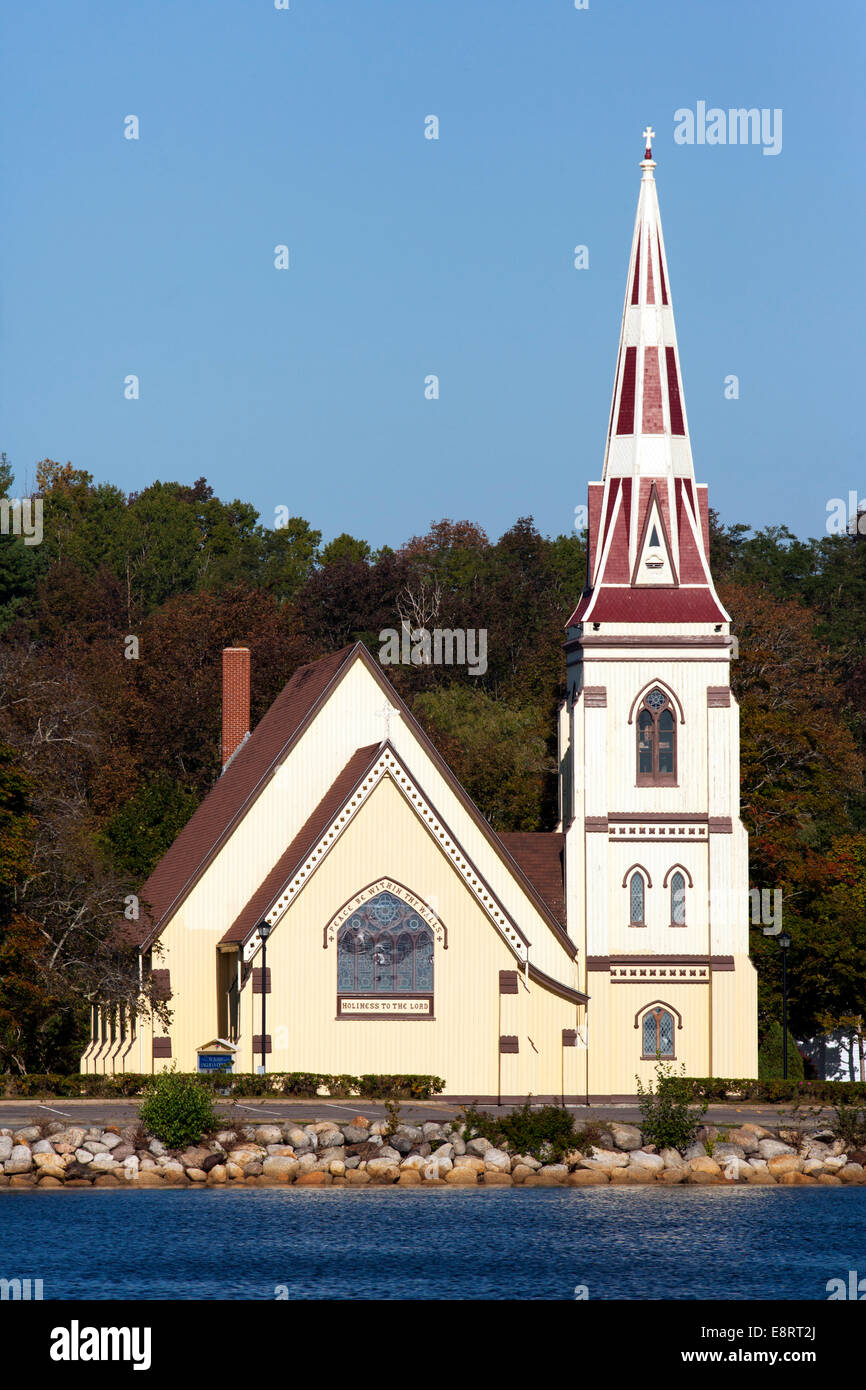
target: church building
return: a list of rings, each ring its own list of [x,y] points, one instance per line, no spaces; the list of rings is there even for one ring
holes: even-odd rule
[[[444,1079],[446,1096],[479,1099],[561,1098],[573,1102],[635,1095],[635,1075],[648,1082],[659,1057],[697,1077],[757,1075],[757,977],[749,957],[747,836],[739,817],[739,712],[729,684],[730,624],[710,574],[707,487],[695,481],[649,131],[630,258],[602,479],[589,485],[588,581],[566,626],[567,691],[559,713],[560,823],[553,832],[497,834],[487,823],[366,648],[360,642],[298,669],[255,729],[250,731],[250,652],[236,647],[223,652],[223,772],[140,891],[142,912],[132,924],[141,962],[170,1003],[171,1023],[122,1024],[95,1009],[93,1036],[81,1060],[82,1072],[205,1070],[231,1060],[233,1069],[348,1074],[434,1074]]]

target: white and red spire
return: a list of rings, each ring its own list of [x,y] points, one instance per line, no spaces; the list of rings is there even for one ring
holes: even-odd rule
[[[652,129],[647,126],[639,197],[631,250],[602,481],[589,484],[589,535],[588,586],[568,627],[584,622],[725,622],[729,620],[715,593],[709,568],[709,543],[706,488],[695,483],[666,258],[652,160]]]

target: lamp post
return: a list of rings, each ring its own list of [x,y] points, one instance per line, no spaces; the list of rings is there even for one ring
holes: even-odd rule
[[[259,924],[258,931],[262,944],[262,1010],[261,1061],[260,1071],[263,1075],[266,1070],[266,1005],[267,983],[266,948],[267,940],[271,932],[271,926],[264,921]]]
[[[778,939],[782,955],[782,1016],[783,1038],[783,1078],[788,1079],[788,1040],[787,1017],[787,953],[791,943],[791,937],[786,933],[782,933]]]

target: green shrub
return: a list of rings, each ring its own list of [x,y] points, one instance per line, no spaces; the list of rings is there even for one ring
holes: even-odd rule
[[[835,1118],[831,1123],[831,1127],[836,1138],[841,1140],[849,1150],[861,1148],[866,1148],[866,1110],[862,1110],[855,1106],[848,1106],[843,1103],[835,1106]]]
[[[483,1137],[496,1147],[505,1147],[515,1153],[527,1154],[542,1162],[556,1162],[579,1144],[572,1115],[566,1109],[555,1105],[544,1105],[534,1110],[528,1099],[522,1106],[505,1115],[495,1116],[472,1105],[463,1107],[461,1126],[464,1139]],[[591,1136],[587,1130],[581,1137],[585,1143],[597,1142],[597,1134]]]
[[[264,1075],[221,1072],[185,1073],[213,1094],[242,1098],[278,1095],[316,1097],[319,1087],[327,1088],[332,1097],[345,1098],[357,1096],[369,1099],[382,1099],[394,1096],[407,1099],[428,1099],[444,1090],[445,1082],[441,1077],[418,1074],[348,1076],[323,1074],[270,1072]],[[13,1075],[0,1073],[0,1095],[31,1097],[120,1098],[141,1095],[152,1078],[149,1074],[75,1074],[66,1075],[48,1074]]]
[[[672,1064],[659,1062],[655,1066],[656,1084],[655,1091],[651,1081],[646,1089],[636,1076],[639,1105],[642,1117],[641,1128],[645,1140],[655,1144],[657,1148],[672,1148],[683,1151],[693,1142],[701,1120],[708,1107],[707,1099],[703,1099],[695,1109],[691,1108],[692,1096],[690,1084],[684,1076],[675,1074]]]
[[[140,1122],[169,1148],[182,1148],[191,1143],[198,1143],[205,1134],[218,1127],[220,1121],[213,1108],[212,1096],[196,1077],[178,1072],[172,1068],[153,1077],[145,1084],[145,1097],[139,1109]]]
[[[783,1032],[781,1024],[774,1020],[770,1025],[759,1046],[758,1073],[760,1080],[783,1079]],[[788,1037],[788,1080],[800,1080],[804,1078],[804,1070],[803,1059],[789,1030]]]

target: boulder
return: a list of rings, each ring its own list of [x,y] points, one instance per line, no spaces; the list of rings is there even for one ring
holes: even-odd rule
[[[751,1185],[776,1185],[776,1178],[770,1173],[767,1167],[756,1168],[753,1164],[750,1164],[750,1170],[746,1175],[747,1182]]]
[[[420,1173],[415,1169],[405,1169],[400,1172],[398,1180],[398,1185],[403,1186],[411,1186],[420,1185],[422,1181]]]
[[[746,1158],[745,1151],[742,1146],[731,1142],[719,1142],[714,1145],[713,1152],[713,1157],[720,1161],[733,1157],[741,1160]]]
[[[786,1173],[803,1172],[804,1160],[797,1155],[789,1154],[782,1154],[768,1158],[768,1168],[773,1177],[779,1178]]]
[[[89,1186],[90,1178],[89,1165],[85,1166],[75,1160],[65,1168],[67,1181],[74,1180],[82,1181],[86,1179]]]
[[[255,1140],[258,1144],[266,1147],[269,1144],[279,1144],[283,1142],[283,1134],[280,1126],[271,1124],[264,1124],[256,1127],[255,1134]]]
[[[483,1176],[483,1182],[485,1186],[509,1186],[513,1185],[513,1180],[510,1173],[497,1170],[491,1170],[487,1169]]]
[[[578,1168],[600,1168],[606,1170],[627,1166],[629,1161],[627,1153],[614,1150],[607,1150],[593,1147],[588,1156],[580,1160]]]
[[[286,1140],[297,1150],[311,1148],[313,1141],[313,1136],[309,1135],[302,1128],[295,1126],[288,1126],[286,1130]]]
[[[141,1187],[160,1187],[164,1186],[164,1182],[160,1172],[152,1169],[144,1169],[139,1171],[137,1179],[137,1185]]]
[[[792,1155],[795,1151],[792,1146],[777,1139],[769,1138],[771,1139],[761,1139],[758,1145],[760,1156],[768,1160],[775,1157],[785,1155]]]
[[[660,1155],[647,1153],[642,1150],[632,1150],[630,1154],[629,1168],[640,1167],[654,1174],[663,1171],[665,1167],[664,1159]]]
[[[62,1178],[58,1177],[57,1174],[44,1171],[38,1181],[38,1188],[59,1188],[64,1185]]]
[[[116,1162],[112,1154],[108,1152],[95,1154],[93,1160],[90,1166],[90,1171],[94,1173],[110,1171],[119,1166]]]
[[[12,1136],[4,1135],[0,1137],[0,1163],[5,1163],[10,1157],[14,1146]]]
[[[460,1135],[453,1133],[450,1141],[453,1147],[454,1155],[461,1155],[466,1153],[466,1146],[465,1142]]]
[[[36,1125],[29,1125],[14,1131],[13,1137],[17,1145],[28,1144],[41,1139],[41,1127]]]
[[[214,1138],[216,1143],[222,1148],[227,1151],[235,1144],[237,1137],[236,1131],[231,1129],[225,1129],[217,1132]]]
[[[689,1161],[689,1168],[691,1173],[704,1173],[711,1176],[721,1176],[721,1170],[720,1166],[715,1159],[705,1155],[699,1155]]]
[[[665,1148],[661,1150],[660,1156],[662,1157],[665,1169],[680,1170],[687,1170],[687,1165],[686,1161],[675,1148]]]
[[[384,1144],[379,1147],[375,1156],[377,1159],[399,1164],[403,1156],[400,1152],[393,1148],[393,1146]]]
[[[86,1140],[82,1147],[93,1154],[104,1153],[108,1152],[108,1146],[100,1140]]]
[[[544,1184],[551,1185],[564,1183],[569,1175],[569,1171],[567,1165],[563,1164],[549,1164],[541,1167],[535,1177],[537,1182]]]
[[[107,1149],[112,1150],[122,1142],[120,1134],[116,1131],[112,1129],[108,1129],[102,1132],[101,1140]]]
[[[299,1176],[296,1180],[297,1186],[307,1186],[314,1187],[330,1185],[331,1181],[331,1175],[322,1171],[310,1171]]]
[[[262,1174],[267,1177],[273,1178],[281,1182],[290,1182],[300,1173],[300,1162],[293,1157],[279,1156],[273,1155],[264,1159],[262,1166]]]
[[[485,1165],[484,1159],[470,1154],[456,1156],[453,1162],[453,1169],[467,1168],[477,1173],[484,1171]]]
[[[206,1176],[206,1181],[208,1185],[214,1185],[224,1183],[227,1179],[227,1171],[224,1163],[218,1163],[208,1170]]]
[[[509,1155],[502,1150],[489,1146],[483,1156],[485,1168],[488,1171],[494,1170],[510,1174],[511,1168],[511,1159]]]
[[[687,1147],[684,1152],[684,1159],[690,1162],[694,1159],[707,1156],[707,1151],[703,1142],[695,1142]]]
[[[209,1152],[206,1148],[199,1146],[192,1146],[183,1151],[178,1158],[185,1168],[196,1168],[201,1167],[205,1159],[209,1158]]]
[[[656,1176],[654,1172],[636,1165],[630,1165],[626,1168],[612,1169],[610,1173],[610,1183],[616,1185],[645,1185],[655,1182]]]
[[[92,1163],[94,1155],[89,1150],[82,1147],[75,1151],[75,1159],[78,1164],[83,1165]]]
[[[612,1122],[609,1126],[616,1149],[630,1152],[641,1148],[643,1142],[640,1130],[634,1126]]]
[[[780,1185],[817,1185],[817,1179],[799,1171],[786,1171],[777,1178]]]
[[[486,1138],[479,1136],[466,1142],[466,1153],[483,1158],[487,1150],[493,1146]]]
[[[599,1169],[578,1169],[569,1173],[566,1185],[580,1187],[602,1185],[608,1185],[609,1181],[607,1173]]]
[[[403,1159],[400,1166],[401,1172],[409,1170],[416,1170],[420,1172],[426,1165],[426,1158],[420,1154],[411,1154]]]
[[[445,1132],[443,1128],[440,1124],[433,1122],[426,1122],[421,1127],[424,1138],[428,1141],[440,1140],[445,1138]]]
[[[165,1147],[159,1139],[153,1139],[148,1146],[150,1153],[157,1157],[164,1155],[167,1151]]]
[[[512,1168],[511,1176],[514,1184],[519,1185],[525,1184],[527,1179],[534,1176],[534,1170],[525,1164],[517,1163]]]
[[[345,1176],[348,1184],[354,1186],[359,1186],[369,1184],[370,1180],[370,1176],[366,1171],[348,1170]]]
[[[422,1171],[425,1179],[429,1181],[439,1179],[444,1179],[453,1167],[453,1163],[450,1157],[444,1156],[441,1158],[435,1155],[425,1163]]]
[[[398,1165],[390,1158],[376,1158],[368,1161],[366,1170],[370,1178],[385,1181],[396,1181],[399,1175]]]
[[[824,1173],[817,1176],[817,1183],[821,1185],[834,1185],[843,1186],[841,1178],[834,1174]]]
[[[344,1177],[346,1171],[346,1166],[344,1161],[337,1159],[330,1161],[329,1170],[334,1176]]]
[[[406,1135],[397,1133],[390,1137],[389,1142],[390,1147],[395,1150],[402,1156],[409,1154],[415,1146],[414,1141]]]
[[[450,1185],[469,1185],[476,1186],[478,1181],[478,1173],[474,1168],[467,1166],[455,1167],[445,1175],[445,1181]]]
[[[849,1151],[847,1156],[849,1163],[856,1163],[866,1167],[866,1149],[861,1148],[857,1148]]]
[[[862,1165],[858,1163],[853,1163],[849,1161],[845,1166],[838,1170],[838,1175],[841,1179],[843,1183],[863,1183],[866,1178],[866,1168]],[[7,1163],[5,1172],[9,1173],[9,1167]]]
[[[321,1150],[339,1148],[343,1148],[345,1141],[342,1131],[339,1128],[335,1127],[319,1132],[318,1137],[318,1148]]]
[[[758,1137],[745,1125],[729,1130],[727,1134],[727,1142],[737,1145],[742,1149],[745,1155],[758,1152]]]
[[[33,1142],[29,1145],[31,1152],[34,1156],[38,1155],[53,1154],[57,1154],[50,1141],[46,1139],[41,1139]]]
[[[684,1165],[680,1168],[675,1167],[665,1168],[662,1172],[658,1174],[658,1180],[662,1183],[666,1185],[676,1184],[685,1182],[689,1174],[688,1168]]]
[[[344,1139],[347,1144],[354,1144],[366,1142],[369,1136],[369,1131],[367,1127],[361,1127],[353,1123],[342,1127],[342,1134]]]
[[[4,1163],[4,1170],[7,1176],[23,1175],[33,1169],[33,1161],[30,1148],[24,1143],[16,1143],[12,1148],[10,1156]]]
[[[188,1179],[192,1182],[198,1182],[205,1183],[207,1175],[202,1169],[194,1167],[187,1167],[185,1171]]]

